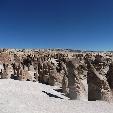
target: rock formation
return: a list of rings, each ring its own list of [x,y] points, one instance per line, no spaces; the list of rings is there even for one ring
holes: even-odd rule
[[[90,62],[87,64],[88,68],[87,78],[88,88],[88,100],[91,101],[102,100],[107,101],[111,101],[112,97],[111,90],[107,81],[106,77],[100,74],[99,73]]]
[[[1,49],[0,52],[0,79],[11,79],[23,81],[29,81],[38,82],[52,86],[58,85],[58,86],[62,88],[62,92],[71,99],[74,100],[78,99],[87,98],[87,93],[88,95],[88,100],[91,101],[101,100],[106,101],[112,101],[113,97],[112,95],[113,93],[113,53],[107,52],[106,53],[102,52],[90,52],[84,51],[82,52],[59,49],[37,49],[29,50],[23,49],[25,50],[11,49]],[[87,91],[85,82],[87,81],[88,87],[88,91]]]

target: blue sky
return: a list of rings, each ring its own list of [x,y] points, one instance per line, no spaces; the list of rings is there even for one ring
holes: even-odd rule
[[[74,49],[91,50],[113,50],[113,0],[0,0],[0,47],[13,48],[70,48]]]

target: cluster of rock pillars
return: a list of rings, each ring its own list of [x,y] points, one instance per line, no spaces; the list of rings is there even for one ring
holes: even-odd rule
[[[1,66],[0,75],[0,79],[11,79],[23,81],[29,81],[38,82],[53,86],[58,84],[61,88],[64,95],[69,97],[72,101],[73,100],[81,99],[82,96],[87,97],[88,102],[89,101],[93,101],[100,100],[105,101],[112,102],[113,98],[113,60],[112,62],[113,54],[111,53],[103,53],[105,54],[99,53],[72,53],[57,51],[58,52],[48,51],[34,51],[30,52],[22,51],[18,51],[14,52],[10,51],[0,51],[0,68]],[[87,81],[88,90],[86,88],[82,81]]]

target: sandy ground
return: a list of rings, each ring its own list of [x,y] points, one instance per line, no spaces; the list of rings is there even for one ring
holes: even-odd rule
[[[3,80],[0,80],[0,113],[113,113],[113,104],[112,104],[105,102],[98,102],[100,101],[95,102],[91,102],[74,100],[70,100],[61,94],[61,93],[54,90],[52,90],[57,88],[58,87],[53,87],[39,83],[36,83],[28,81],[5,80],[1,79]]]

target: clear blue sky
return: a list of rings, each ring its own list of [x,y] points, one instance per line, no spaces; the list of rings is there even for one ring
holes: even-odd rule
[[[0,47],[21,48],[69,48],[93,50],[113,50],[113,0],[0,0]]]

